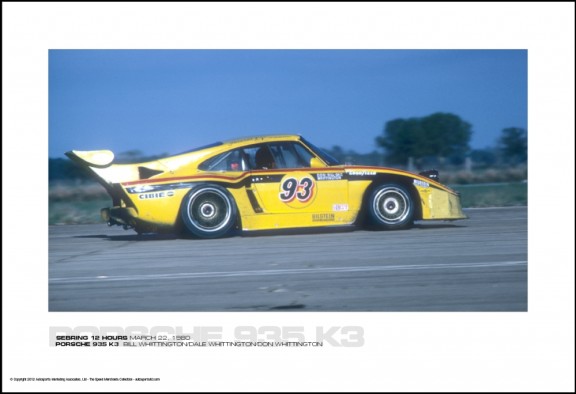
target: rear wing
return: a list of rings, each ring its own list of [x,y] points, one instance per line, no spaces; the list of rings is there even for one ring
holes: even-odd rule
[[[73,150],[65,153],[70,159],[86,171],[101,184],[102,184],[109,193],[113,196],[113,184],[138,180],[140,179],[138,164],[113,164],[114,158],[114,153],[108,150],[86,151],[79,151]]]

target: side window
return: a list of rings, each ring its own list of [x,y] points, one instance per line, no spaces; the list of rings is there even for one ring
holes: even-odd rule
[[[310,159],[315,156],[300,144],[293,142],[280,142],[276,143],[262,144],[238,149],[222,153],[204,161],[198,168],[204,171],[246,171],[252,169],[272,169],[295,168],[305,168],[310,167]]]
[[[264,146],[257,146],[253,147],[243,148],[243,154],[246,162],[247,168],[252,169],[261,169],[265,166],[263,162],[257,163],[256,156],[258,153],[258,158],[261,159],[262,153],[259,153]]]
[[[241,150],[235,150],[220,154],[209,159],[205,161],[198,166],[199,169],[205,171],[246,171],[246,163],[243,162],[243,156]]]
[[[289,142],[272,145],[272,150],[278,164],[278,168],[303,168],[310,167],[310,159],[312,155],[302,147],[295,143]]]
[[[277,147],[270,144],[264,144],[246,148],[244,148],[244,152],[250,164],[250,168],[257,170],[264,169],[271,169],[282,168],[281,162],[279,159],[277,152]]]
[[[275,161],[276,168],[288,168],[285,159],[283,155],[282,145],[278,144],[270,144],[270,149],[272,153],[273,157]]]
[[[315,157],[311,152],[301,145],[297,143],[294,143],[293,146],[298,156],[300,161],[303,165],[305,167],[310,167],[310,162],[313,157]]]
[[[277,143],[264,144],[243,149],[244,154],[249,167],[253,169],[272,169],[295,168],[305,168],[310,167],[310,159],[314,156],[308,150],[296,143],[290,142],[281,142]]]

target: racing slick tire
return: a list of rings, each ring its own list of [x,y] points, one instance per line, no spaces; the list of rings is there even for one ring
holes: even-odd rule
[[[404,187],[397,184],[384,184],[374,189],[370,195],[369,202],[369,214],[373,224],[378,228],[391,230],[408,228],[413,225],[414,209],[414,202],[410,194]]]
[[[226,189],[217,185],[201,185],[190,190],[183,200],[181,212],[181,217],[187,230],[192,234],[200,238],[216,238],[224,236],[228,234],[236,224],[237,216],[237,209],[233,198]]]

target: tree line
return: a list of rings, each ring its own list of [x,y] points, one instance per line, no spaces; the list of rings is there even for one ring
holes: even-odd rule
[[[525,164],[527,160],[527,133],[525,129],[516,127],[503,128],[495,146],[487,148],[474,150],[470,148],[470,141],[472,134],[472,125],[455,114],[438,112],[424,117],[402,118],[391,120],[386,123],[381,135],[375,138],[376,146],[381,149],[368,154],[359,154],[351,150],[345,151],[339,146],[334,146],[327,151],[341,161],[355,164],[400,166],[407,167],[411,164],[418,169],[432,165],[441,166],[446,165],[461,166],[468,158],[477,167],[511,166]]]

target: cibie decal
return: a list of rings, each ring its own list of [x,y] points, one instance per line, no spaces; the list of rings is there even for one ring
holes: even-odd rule
[[[315,197],[316,193],[316,183],[314,179],[311,175],[304,173],[293,173],[289,175],[287,175],[280,181],[280,190],[278,196],[281,201],[294,208],[302,208],[309,205]]]
[[[170,197],[174,196],[174,191],[170,190],[169,191],[165,191],[148,193],[139,194],[138,198],[141,200],[150,199],[154,199]]]

